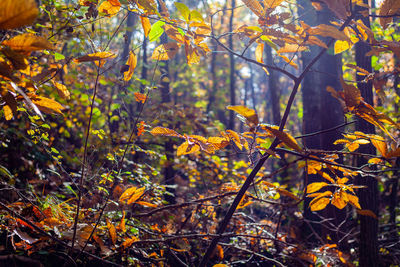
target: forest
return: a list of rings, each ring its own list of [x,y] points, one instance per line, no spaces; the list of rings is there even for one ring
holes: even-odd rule
[[[256,266],[400,266],[400,206],[399,202],[400,150],[400,0],[41,0],[0,0],[0,266],[197,266],[201,267]]]

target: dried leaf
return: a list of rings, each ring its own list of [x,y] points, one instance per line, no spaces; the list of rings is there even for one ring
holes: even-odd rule
[[[99,12],[105,13],[106,14],[111,17],[117,14],[119,11],[121,7],[121,5],[119,1],[117,0],[107,0],[103,2],[102,2],[100,6],[98,8]]]
[[[179,47],[177,43],[175,43],[169,42],[171,43],[162,44],[155,48],[155,49],[152,55],[152,59],[155,60],[161,60],[159,61],[169,60],[173,58],[176,54],[178,51]]]
[[[116,244],[117,236],[116,230],[113,224],[110,222],[108,218],[106,220],[108,231],[109,229],[109,233],[112,243],[115,245]]]
[[[122,247],[125,249],[132,246],[133,243],[139,240],[139,238],[135,237],[131,237],[133,238],[129,238],[125,240],[122,244]]]
[[[130,50],[128,61],[127,59],[126,65],[129,66],[129,67],[128,71],[124,72],[124,81],[129,81],[131,79],[137,64],[137,58],[135,54],[131,51]],[[143,102],[144,104],[144,101]]]
[[[104,51],[106,52],[98,52],[90,54],[74,59],[74,62],[80,63],[83,62],[87,62],[101,60],[110,59],[116,57],[116,55],[110,52]]]
[[[371,217],[375,219],[379,219],[378,218],[374,212],[370,210],[357,210],[357,213],[360,215],[367,216]]]
[[[40,111],[45,112],[43,113],[51,114],[55,112],[63,115],[62,110],[66,109],[61,105],[61,104],[56,101],[55,100],[39,96],[33,96],[35,97],[31,97],[32,102],[38,107]]]
[[[309,205],[312,212],[313,211],[318,211],[323,209],[329,204],[330,200],[329,198],[321,197],[323,198],[318,198],[315,200],[311,201]]]
[[[151,29],[151,25],[150,21],[148,17],[140,16],[140,18],[141,22],[145,37],[148,37],[149,33]]]
[[[379,10],[379,15],[384,17],[380,17],[379,19],[380,21],[380,25],[385,29],[387,28],[388,24],[392,22],[393,21],[393,17],[389,17],[392,16],[394,13],[395,15],[400,8],[400,1],[396,0],[384,0],[381,5],[380,9]]]
[[[31,24],[35,20],[39,13],[35,0],[2,0],[0,3],[0,29],[5,30],[17,28],[27,25]]]
[[[263,128],[265,128],[280,140],[286,145],[291,148],[301,153],[302,149],[297,142],[291,135],[287,133],[271,127],[266,125],[263,125]]]
[[[53,85],[55,86],[60,97],[64,98],[65,99],[70,99],[70,93],[66,87],[66,86],[60,83],[53,81]]]
[[[157,136],[164,136],[177,137],[184,138],[184,137],[173,130],[168,128],[160,127],[154,127],[150,132],[152,135]]]
[[[24,54],[28,54],[33,51],[43,50],[46,49],[50,50],[54,50],[55,48],[48,40],[43,37],[34,35],[35,34],[30,33],[26,33],[24,34],[18,35],[14,37],[9,40],[4,41],[3,44],[8,46],[9,47],[13,50]]]

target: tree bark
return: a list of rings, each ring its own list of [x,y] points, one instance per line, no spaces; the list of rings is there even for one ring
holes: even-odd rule
[[[230,90],[230,105],[236,105],[235,78],[236,80],[235,71],[235,61],[234,56],[231,52],[229,55],[230,63],[230,74],[229,78]],[[232,7],[229,23],[229,31],[230,33],[228,41],[228,45],[231,50],[233,50],[233,23],[234,13],[236,5],[236,1],[235,0],[231,0],[231,9]],[[228,127],[229,129],[234,130],[235,123],[235,119],[234,112],[230,109],[229,116]]]

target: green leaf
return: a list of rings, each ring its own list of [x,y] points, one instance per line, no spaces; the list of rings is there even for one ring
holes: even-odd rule
[[[55,52],[54,55],[55,60],[57,61],[65,59],[65,56],[62,54]]]
[[[174,4],[177,9],[185,20],[188,21],[189,21],[190,14],[190,10],[189,9],[185,4],[176,2]]]
[[[166,23],[162,21],[157,21],[157,22],[153,24],[149,33],[148,37],[150,42],[156,41],[164,32],[164,29],[161,27]]]

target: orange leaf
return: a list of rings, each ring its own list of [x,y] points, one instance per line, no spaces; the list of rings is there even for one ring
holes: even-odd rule
[[[302,150],[302,149],[297,142],[291,135],[287,133],[266,125],[262,125],[264,126],[262,127],[266,129],[279,139],[285,144],[289,147],[297,151],[301,152]]]
[[[98,8],[99,12],[105,13],[109,16],[111,17],[115,15],[119,12],[121,5],[119,1],[117,0],[108,0],[103,2],[102,2],[100,6]]]
[[[124,203],[126,200],[128,205],[133,203],[138,199],[144,194],[145,187],[138,188],[134,187],[131,187],[129,188],[123,192],[119,199],[120,203]]]
[[[378,219],[378,218],[374,212],[370,210],[357,210],[357,213],[364,216],[368,216],[374,218],[374,219]]]
[[[116,55],[110,52],[104,51],[106,52],[98,52],[90,54],[74,59],[74,62],[80,63],[82,62],[86,62],[99,60],[110,59],[116,57]]]
[[[31,24],[35,20],[39,13],[35,0],[0,0],[0,29],[5,30],[17,28],[27,25]]]
[[[124,232],[126,232],[125,216],[126,212],[125,214],[125,211],[123,211],[123,217],[121,219],[120,224],[119,222],[118,228]]]
[[[114,226],[109,220],[107,217],[106,221],[108,230],[109,230],[109,234],[112,242],[115,246],[116,243],[117,235],[116,230]]]
[[[51,114],[55,112],[61,114],[62,114],[62,110],[64,110],[64,107],[59,103],[52,99],[47,98],[39,96],[35,96],[31,98],[32,102],[38,107],[40,111],[50,114]]]
[[[335,192],[332,199],[331,204],[335,206],[339,209],[343,209],[347,204],[348,200],[347,199],[346,193],[342,193],[342,191],[338,192]]]
[[[150,21],[148,17],[140,16],[141,23],[143,28],[145,37],[147,37],[151,29],[151,26]]]
[[[26,54],[28,54],[33,51],[43,50],[45,49],[52,50],[56,49],[54,47],[46,38],[29,33],[25,33],[25,34],[18,35],[9,40],[4,41],[3,44],[6,45],[16,52],[20,52]]]
[[[359,203],[359,198],[356,196],[352,194],[346,193],[344,194],[346,194],[348,199],[350,203],[358,209],[361,209],[361,207]]]
[[[135,99],[136,102],[140,102],[144,104],[147,99],[147,96],[145,94],[141,94],[141,93],[136,92],[134,93]]]
[[[135,237],[131,237],[133,238],[129,238],[125,240],[122,244],[123,248],[125,249],[131,246],[132,246],[133,243],[139,240],[139,238]]]
[[[60,96],[65,99],[70,99],[70,93],[66,87],[66,86],[60,83],[53,81],[53,84],[56,88],[59,95]]]
[[[137,204],[144,206],[155,208],[158,206],[155,204],[143,201],[136,201],[136,205]]]

